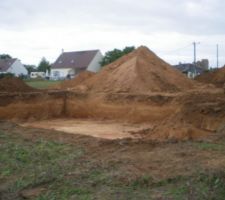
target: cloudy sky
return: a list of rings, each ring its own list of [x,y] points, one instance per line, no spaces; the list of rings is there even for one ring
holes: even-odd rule
[[[0,0],[0,53],[7,53],[22,60],[26,64],[37,64],[44,55],[49,61],[53,62],[61,52],[62,48],[66,51],[71,51],[93,49],[100,49],[103,53],[114,48],[122,48],[126,46],[133,46],[146,45],[152,50],[169,63],[174,64],[180,62],[193,62],[193,41],[200,42],[197,46],[197,59],[208,58],[212,67],[216,67],[216,44],[219,44],[220,56],[220,65],[225,65],[225,0],[141,0],[137,1],[129,0],[65,0],[61,1],[51,0]]]

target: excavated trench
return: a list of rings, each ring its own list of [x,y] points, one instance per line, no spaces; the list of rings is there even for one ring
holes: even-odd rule
[[[97,94],[72,92],[73,91],[47,91],[43,92],[15,93],[0,93],[0,120],[13,120],[18,122],[24,126],[29,126],[39,128],[55,129],[61,131],[72,133],[85,134],[108,139],[112,139],[128,137],[133,138],[147,138],[157,140],[165,140],[173,138],[180,139],[190,139],[201,137],[216,132],[219,128],[225,124],[225,101],[224,94],[220,93],[216,94],[201,94],[197,93],[183,94],[128,94],[105,94],[101,93]]]
[[[79,93],[67,91],[51,91],[47,92],[17,93],[4,93],[0,94],[0,119],[35,120],[58,118],[83,118],[102,119],[128,121],[137,123],[141,122],[158,121],[168,117],[174,109],[169,103],[173,97],[168,96],[135,95],[119,94],[121,95],[115,94],[105,95],[103,94],[93,95],[86,93]],[[156,98],[161,99],[157,104]]]
[[[92,95],[85,93],[79,93],[67,91],[50,91],[46,92],[16,93],[2,93],[0,96],[0,120],[12,120],[17,122],[26,127],[42,128],[47,129],[52,129],[65,132],[85,135],[89,135],[106,139],[141,138],[143,137],[135,133],[137,133],[152,129],[153,127],[152,123],[146,123],[162,120],[162,115],[155,111],[161,107],[160,112],[164,113],[163,118],[171,113],[171,108],[167,107],[163,108],[161,100],[160,106],[154,107],[156,106],[149,107],[148,104],[155,104],[156,97],[149,97],[145,95],[141,97],[138,95],[113,95],[111,94],[107,96],[101,94],[97,95]],[[165,98],[165,102],[167,102],[168,98]]]

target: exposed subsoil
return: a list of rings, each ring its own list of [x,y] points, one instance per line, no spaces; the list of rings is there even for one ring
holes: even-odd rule
[[[67,80],[59,84],[57,88],[57,86],[54,88],[61,89],[67,89],[71,90],[75,87],[79,85],[81,85],[87,80],[94,76],[96,74],[93,72],[87,71],[83,71],[85,72],[82,72],[77,76],[75,78],[71,80]],[[82,91],[82,86],[77,87]]]
[[[18,78],[14,77],[8,77],[0,79],[0,93],[3,92],[33,92],[38,90],[36,89],[35,89],[29,86],[25,83],[24,82],[24,81]]]
[[[0,118],[3,119],[19,121],[27,121],[40,126],[37,127],[55,128],[57,130],[62,130],[76,133],[80,131],[84,134],[97,135],[105,132],[102,137],[114,137],[111,135],[115,134],[115,138],[122,138],[121,131],[125,123],[136,126],[140,126],[140,129],[130,130],[134,135],[148,140],[168,140],[172,139],[181,140],[186,140],[202,138],[215,133],[221,126],[225,124],[225,95],[221,89],[211,90],[202,92],[198,90],[189,92],[170,95],[160,94],[145,95],[125,94],[106,94],[92,95],[85,93],[64,92],[60,93],[56,92],[51,94],[46,93],[40,94],[26,94],[15,96],[13,98],[6,96],[1,96],[0,103]],[[51,119],[64,119],[54,121]],[[75,120],[80,118],[83,122],[79,121]],[[149,126],[146,130],[146,123]],[[41,120],[46,120],[43,122],[38,122]],[[127,132],[124,137],[128,137]],[[89,127],[91,131],[88,131]],[[96,131],[91,130],[96,129]]]
[[[74,134],[87,135],[99,138],[110,139],[136,138],[142,138],[137,134],[135,135],[136,132],[143,132],[147,131],[152,128],[150,124],[145,124],[139,125],[141,124],[118,123],[120,122],[110,121],[105,120],[103,121],[95,120],[63,119],[58,119],[54,120],[48,120],[22,123],[21,125],[25,127],[41,128],[61,131]]]
[[[140,137],[149,140],[157,140],[162,141],[174,139],[177,140],[186,140],[202,138],[215,133],[221,126],[225,124],[225,94],[223,90],[214,87],[201,84],[189,79],[158,57],[146,47],[141,47],[136,50],[105,67],[97,74],[86,72],[82,73],[75,79],[61,84],[66,90],[35,92],[18,79],[5,79],[1,80],[6,92],[1,94],[0,103],[0,119],[4,120],[27,121],[35,121],[57,119],[82,119],[84,124],[89,120],[100,120],[101,130],[97,128],[96,132],[91,133],[86,129],[81,130],[76,120],[72,121],[58,121],[58,124],[50,121],[51,126],[45,122],[43,126],[60,130],[66,130],[71,132],[81,131],[84,135],[84,132],[97,136],[111,127],[112,131],[109,135],[110,139],[114,133],[116,139],[122,137],[119,127],[115,132],[115,126],[122,127],[118,124],[113,124],[108,127],[104,127],[104,123],[108,123],[107,120],[112,120],[118,123],[140,124],[140,130],[131,130],[136,137]],[[147,124],[151,127],[146,130],[143,124]],[[95,125],[87,124],[91,130]],[[11,92],[16,89],[18,93]],[[103,137],[108,137],[106,132]]]
[[[217,69],[213,71],[205,72],[205,73],[200,75],[195,78],[196,80],[197,81],[208,84],[212,84],[218,87],[224,87],[225,90],[225,65],[224,67]]]

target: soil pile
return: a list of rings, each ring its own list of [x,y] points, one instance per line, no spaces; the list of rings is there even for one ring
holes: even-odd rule
[[[61,88],[59,89],[66,89],[76,87],[78,85],[80,85],[84,83],[84,81],[85,81],[94,76],[96,74],[93,72],[87,71],[83,71],[85,72],[82,72],[73,79],[71,80],[67,80],[61,83],[59,87]]]
[[[24,81],[18,78],[14,77],[13,78],[11,77],[5,77],[7,78],[0,79],[0,92],[32,92],[38,90],[36,89],[35,89],[31,87],[24,83]]]
[[[207,72],[203,74],[196,77],[196,80],[203,83],[209,83],[213,84],[218,87],[223,87],[225,83],[225,66],[221,68],[211,72]]]
[[[186,77],[180,72],[172,67],[167,63],[161,59],[146,47],[142,46],[136,50],[112,63],[104,67],[99,73],[94,76],[83,82],[83,84],[87,86],[88,90],[95,92],[126,92],[135,93],[158,92],[173,92],[182,91],[194,88],[194,82]]]
[[[147,137],[156,140],[179,139],[192,139],[204,137],[211,134],[214,134],[224,126],[225,122],[225,95],[222,91],[215,93],[209,91],[204,93],[199,91],[200,92],[195,92],[187,93],[179,97],[175,100],[178,104],[178,106],[170,116],[164,120],[161,121],[155,128]]]

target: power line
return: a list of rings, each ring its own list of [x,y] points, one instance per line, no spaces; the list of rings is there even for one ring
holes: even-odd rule
[[[198,57],[201,55],[202,58],[204,52],[205,57],[207,57],[213,64],[213,66],[218,68],[220,66],[221,62],[224,63],[225,61],[225,53],[224,55],[225,49],[225,45],[222,41],[222,43],[218,43],[213,45],[211,42],[209,43],[206,41],[200,44],[202,45],[199,48],[198,45],[201,42],[196,42],[190,43],[189,44],[182,47],[166,51],[159,51],[159,53],[169,56],[172,55],[173,57],[177,57],[177,60],[179,60],[179,57],[185,58],[185,57],[189,59],[189,63],[192,56],[189,55],[191,54],[186,51],[192,52],[191,51],[191,49],[185,50],[183,49],[189,48],[187,47],[193,46],[193,63],[196,68],[196,66]]]
[[[187,45],[176,49],[170,50],[160,51],[163,53],[168,53],[175,52],[185,49],[190,46],[192,45],[192,43]]]

